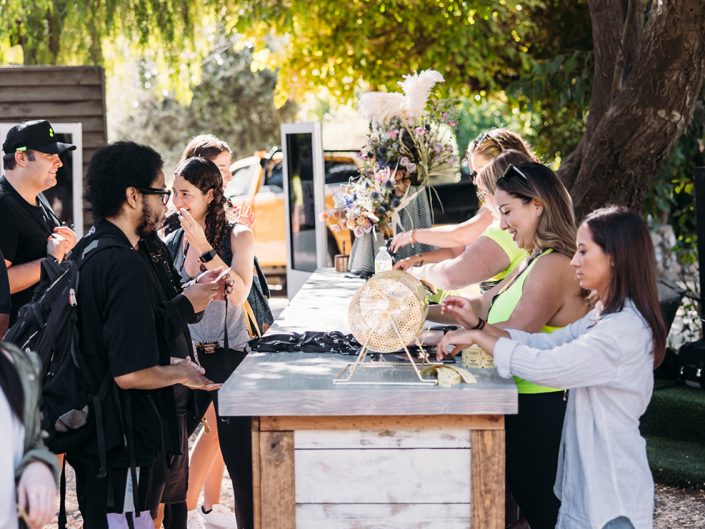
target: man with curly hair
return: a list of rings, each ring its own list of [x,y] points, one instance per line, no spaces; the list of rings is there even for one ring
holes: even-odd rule
[[[223,285],[212,282],[220,270],[214,270],[180,294],[168,293],[160,286],[161,280],[140,249],[141,240],[154,236],[164,214],[169,192],[166,188],[161,157],[151,148],[130,142],[118,142],[98,150],[92,158],[86,176],[86,195],[92,206],[95,223],[89,234],[78,243],[71,256],[80,256],[96,247],[101,249],[82,266],[77,300],[80,343],[79,349],[93,381],[109,380],[111,388],[103,403],[104,441],[108,470],[100,473],[100,440],[90,435],[82,445],[67,452],[66,459],[75,468],[77,496],[85,527],[100,529],[116,526],[151,526],[150,511],[156,511],[161,494],[155,490],[166,456],[180,452],[173,386],[179,384],[190,388],[217,389],[188,358],[173,358],[175,340]]]

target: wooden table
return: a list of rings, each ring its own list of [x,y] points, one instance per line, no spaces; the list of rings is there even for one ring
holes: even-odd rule
[[[494,370],[472,370],[478,384],[442,388],[435,386],[340,386],[332,382],[341,369],[355,358],[332,354],[289,353],[251,353],[218,392],[221,415],[253,416],[253,455],[255,527],[259,529],[402,529],[421,528],[444,529],[504,529],[504,415],[517,413],[517,392],[513,381],[500,378]],[[363,283],[327,269],[314,273],[273,326],[270,333],[337,330],[348,333],[347,308],[351,296]],[[408,375],[408,369],[392,368],[376,371],[389,379]]]

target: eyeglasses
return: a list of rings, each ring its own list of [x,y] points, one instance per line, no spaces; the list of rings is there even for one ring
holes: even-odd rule
[[[517,167],[518,166],[513,165],[509,165],[505,171],[502,177],[503,178],[507,178],[513,174],[517,174],[527,182],[527,184],[529,183],[529,179],[526,174]]]
[[[150,187],[146,187],[137,189],[146,195],[160,195],[162,203],[165,205],[168,203],[171,195],[171,190],[166,189],[154,188]]]

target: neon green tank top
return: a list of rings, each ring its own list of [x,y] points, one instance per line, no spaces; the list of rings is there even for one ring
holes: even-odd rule
[[[548,249],[531,261],[525,270],[521,271],[519,276],[497,295],[494,300],[487,317],[487,323],[494,324],[504,322],[508,320],[519,302],[522,295],[524,282],[533,267],[540,258],[552,252],[552,250]],[[541,386],[525,380],[519,377],[514,377],[518,389],[518,393],[523,394],[533,394],[563,391],[562,389]],[[540,332],[550,333],[560,328],[547,325],[541,328]]]
[[[499,282],[512,272],[515,268],[529,256],[526,250],[518,247],[507,230],[501,230],[498,223],[494,222],[484,230],[481,236],[488,238],[497,244],[507,256],[510,262],[509,266],[491,278],[490,281]]]

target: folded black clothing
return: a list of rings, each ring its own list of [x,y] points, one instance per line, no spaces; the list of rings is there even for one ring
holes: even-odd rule
[[[358,355],[361,346],[352,334],[347,334],[337,331],[324,332],[318,331],[307,331],[303,333],[286,333],[269,335],[249,341],[250,350],[258,352],[297,352],[320,353],[333,353],[351,355]]]

